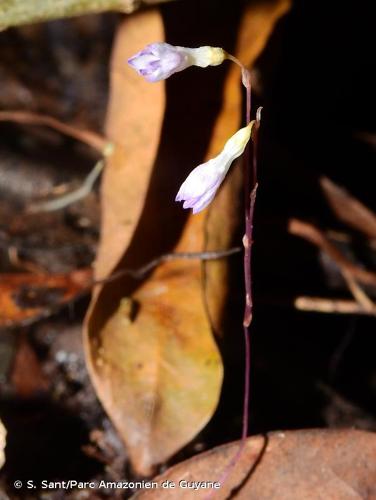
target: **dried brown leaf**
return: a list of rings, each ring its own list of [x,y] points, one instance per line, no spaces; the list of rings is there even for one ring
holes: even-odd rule
[[[111,66],[110,97],[106,125],[107,136],[114,145],[114,152],[108,160],[103,178],[102,193],[102,214],[101,239],[95,265],[95,273],[98,278],[107,276],[117,264],[131,240],[142,212],[150,178],[158,148],[165,108],[165,98],[164,83],[152,85],[144,80],[126,64],[127,59],[151,40],[162,40],[164,36],[162,18],[157,11],[152,10],[125,19],[118,29],[113,50]]]
[[[21,335],[17,348],[10,376],[12,386],[18,397],[27,398],[35,396],[47,391],[49,384],[47,377],[43,374],[41,366],[36,354],[29,342],[27,335]]]
[[[8,274],[4,274],[0,275],[0,327],[11,327],[29,324],[37,320],[50,314],[59,307],[73,300],[89,286],[92,274],[91,269],[82,269],[66,274],[32,274],[28,273]]]
[[[298,236],[314,244],[324,252],[336,263],[339,268],[361,283],[371,285],[376,285],[376,273],[363,268],[355,264],[350,260],[326,237],[325,233],[313,225],[307,222],[293,218],[289,220],[288,227],[288,233]]]
[[[244,453],[223,487],[215,491],[214,499],[227,499],[233,489],[231,498],[251,500],[268,500],[272,499],[285,500],[297,499],[302,500],[350,500],[354,499],[371,500],[376,499],[376,435],[368,432],[347,429],[341,430],[323,430],[319,429],[270,433],[266,436],[257,436],[248,439]],[[234,443],[214,449],[181,463],[154,479],[160,484],[168,479],[176,484],[176,489],[150,489],[137,494],[133,497],[142,500],[196,499],[207,498],[208,490],[201,488],[196,490],[179,487],[180,481],[195,482],[217,481],[223,470],[237,451],[239,444]]]
[[[101,379],[101,393],[106,392],[106,405],[126,442],[134,465],[142,472],[146,472],[152,466],[167,459],[197,433],[208,421],[218,401],[222,370],[220,357],[212,338],[200,294],[200,272],[196,263],[187,263],[184,272],[179,264],[160,267],[157,274],[134,294],[132,299],[123,299],[118,310],[107,323],[102,333],[102,343],[95,361],[97,374]],[[133,317],[133,307],[141,306],[140,313]]]
[[[320,184],[328,203],[338,219],[355,229],[361,232],[367,237],[371,239],[376,239],[376,214],[344,189],[338,186],[327,177],[322,177],[320,180]]]

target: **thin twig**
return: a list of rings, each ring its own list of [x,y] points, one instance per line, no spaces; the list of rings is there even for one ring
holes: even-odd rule
[[[104,168],[105,163],[103,159],[99,160],[83,182],[80,187],[75,190],[63,195],[47,201],[31,203],[27,210],[30,213],[49,212],[62,209],[86,197],[92,190],[95,182]]]
[[[343,314],[376,315],[376,307],[375,305],[373,311],[367,310],[357,302],[353,300],[335,299],[331,299],[319,297],[300,296],[295,299],[294,304],[295,308],[302,311],[335,314]]]
[[[38,265],[33,262],[20,259],[18,246],[12,245],[7,247],[8,255],[9,262],[13,267],[23,269],[29,272],[36,274],[45,274],[45,270]]]
[[[338,219],[342,222],[365,235],[369,239],[376,239],[376,214],[351,194],[345,189],[337,185],[328,178],[326,177],[320,177],[320,184],[325,197],[330,207]]]
[[[52,117],[24,111],[0,111],[0,121],[7,121],[24,124],[38,125],[47,126],[76,139],[92,147],[107,158],[113,151],[113,145],[105,138],[94,132],[80,129],[71,125],[67,125]],[[28,207],[27,211],[31,213],[47,212],[52,211],[59,210],[86,197],[91,191],[96,180],[104,168],[104,160],[99,160],[79,188],[73,191],[51,200],[33,203]]]
[[[349,289],[354,298],[361,308],[365,310],[370,312],[374,311],[376,307],[363,289],[359,285],[352,275],[351,275],[347,269],[341,268],[341,273],[343,277],[346,282]]]
[[[355,265],[342,254],[326,237],[321,231],[311,224],[295,219],[290,219],[288,228],[290,233],[301,237],[309,241],[317,246],[328,255],[337,265],[351,293],[358,304],[359,308],[368,313],[374,314],[376,306],[368,296],[364,290],[359,286],[358,281],[364,284],[376,284],[376,274],[361,268]]]
[[[0,121],[6,121],[24,124],[47,126],[76,139],[92,147],[101,153],[103,153],[108,143],[107,139],[94,132],[80,129],[78,127],[66,124],[52,117],[35,113],[24,111],[0,111]]]
[[[165,262],[169,262],[175,260],[187,259],[190,260],[198,259],[203,261],[210,260],[218,260],[241,252],[241,247],[232,247],[232,248],[225,250],[201,252],[180,252],[163,254],[152,260],[139,268],[135,269],[126,268],[115,272],[106,278],[100,279],[93,281],[92,285],[104,284],[116,280],[125,276],[129,276],[135,279],[143,279],[152,269]]]
[[[147,273],[160,264],[164,262],[183,259],[211,260],[215,260],[228,257],[241,252],[241,247],[235,247],[225,250],[202,252],[180,252],[163,254],[137,269],[122,269],[105,278],[96,280],[91,280],[83,285],[80,291],[65,302],[58,303],[45,308],[34,318],[27,318],[26,320],[15,323],[1,325],[7,327],[25,326],[39,319],[49,316],[58,311],[63,307],[69,305],[73,302],[86,295],[95,285],[107,283],[128,275],[136,279],[141,279],[145,277]],[[79,275],[75,270],[76,276]]]

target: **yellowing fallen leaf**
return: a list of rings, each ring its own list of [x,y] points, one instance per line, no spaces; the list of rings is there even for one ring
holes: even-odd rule
[[[133,295],[133,299],[123,299],[118,310],[107,323],[102,333],[102,342],[96,362],[96,369],[103,385],[102,390],[107,391],[106,404],[111,411],[114,421],[128,445],[128,450],[133,463],[142,471],[146,471],[156,464],[166,460],[197,433],[207,422],[218,401],[222,370],[220,357],[212,338],[200,295],[200,273],[196,263],[187,265],[184,270],[178,263],[160,268],[154,277],[143,286]],[[137,314],[137,304],[141,309]]]

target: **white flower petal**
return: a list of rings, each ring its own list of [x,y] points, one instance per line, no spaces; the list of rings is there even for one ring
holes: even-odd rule
[[[221,183],[231,163],[231,161],[226,154],[223,153],[205,163],[201,164],[192,171],[181,186],[177,195],[177,201],[185,199],[194,198],[200,196],[217,184]]]
[[[205,193],[198,201],[197,199],[195,203],[192,207],[192,213],[194,214],[198,213],[204,209],[211,203],[215,196],[217,191],[220,186],[220,184],[219,184],[213,188]]]
[[[188,176],[181,186],[175,198],[176,201],[184,201],[183,208],[193,208],[193,213],[197,213],[205,208],[213,199],[217,190],[224,179],[233,161],[243,153],[251,135],[252,123],[241,129],[232,136],[226,143],[221,153],[216,157],[196,167]]]

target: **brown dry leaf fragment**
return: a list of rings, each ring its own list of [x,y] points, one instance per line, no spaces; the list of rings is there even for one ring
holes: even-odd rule
[[[213,498],[217,500],[229,498],[229,493],[233,490],[232,498],[248,500],[290,500],[294,499],[305,500],[374,500],[376,496],[376,435],[368,432],[346,429],[344,430],[307,430],[270,433],[266,436],[257,436],[248,439],[244,453],[223,487],[217,490]],[[200,488],[196,490],[179,487],[180,481],[199,482],[217,481],[223,470],[237,451],[239,443],[232,443],[212,450],[181,463],[154,479],[159,483],[166,480],[174,481],[176,489],[149,489],[133,496],[139,500],[166,500],[178,498],[184,500],[207,498],[208,489]]]
[[[320,184],[328,203],[338,219],[347,224],[351,227],[361,232],[371,239],[376,239],[376,214],[344,189],[338,186],[327,177],[322,177],[320,180]]]
[[[221,360],[210,333],[200,294],[200,273],[197,264],[187,266],[185,272],[177,264],[175,277],[171,264],[167,273],[160,270],[153,280],[146,283],[133,297],[136,301],[134,305],[129,299],[123,299],[118,310],[107,323],[102,333],[102,344],[95,362],[97,373],[102,383],[101,392],[107,389],[106,407],[111,409],[110,413],[127,443],[132,462],[137,470],[145,473],[152,466],[166,460],[189,440],[207,423],[218,401],[222,372]],[[139,315],[132,319],[132,308],[138,304],[142,308]]]
[[[40,363],[33,349],[28,340],[28,338],[24,333],[20,338],[13,363],[11,374],[10,376],[12,385],[17,395],[22,398],[27,398],[35,396],[48,390],[49,383],[47,378],[43,373]]]
[[[341,270],[346,272],[355,279],[361,283],[369,285],[376,285],[376,273],[363,268],[355,264],[344,255],[334,244],[329,241],[324,232],[317,228],[313,225],[304,221],[293,218],[289,220],[288,227],[288,232],[296,236],[303,238],[317,246],[321,250],[327,254],[336,264]]]
[[[54,312],[59,307],[73,300],[90,285],[92,273],[91,269],[82,269],[66,274],[31,274],[27,273],[11,274],[0,274],[0,327],[6,327],[23,326],[31,323]]]

